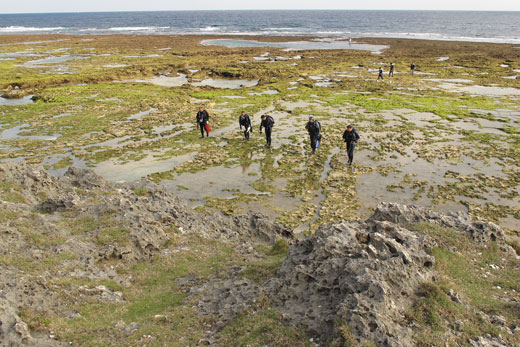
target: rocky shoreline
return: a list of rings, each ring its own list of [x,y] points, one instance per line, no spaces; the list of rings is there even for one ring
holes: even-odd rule
[[[136,298],[130,294],[140,273],[129,265],[147,264],[149,271],[162,260],[191,248],[187,240],[195,236],[198,244],[221,242],[232,249],[237,258],[243,257],[243,263],[222,267],[208,275],[191,275],[190,269],[198,260],[188,261],[186,273],[171,278],[185,295],[180,304],[192,307],[198,316],[208,319],[206,331],[196,344],[222,344],[222,335],[233,321],[249,310],[260,310],[258,305],[266,305],[281,315],[280,323],[300,329],[317,345],[340,345],[370,342],[380,346],[398,346],[419,344],[417,333],[419,329],[409,310],[426,296],[427,289],[442,281],[434,250],[443,247],[442,240],[427,232],[417,230],[412,226],[427,225],[430,230],[450,230],[454,237],[467,239],[475,248],[496,246],[498,252],[518,266],[518,255],[506,241],[503,231],[493,223],[475,222],[465,213],[442,214],[418,207],[387,203],[379,204],[374,214],[364,222],[341,221],[320,227],[312,236],[303,236],[258,214],[235,216],[197,214],[186,202],[147,180],[130,183],[111,183],[89,170],[71,168],[58,179],[39,167],[20,163],[2,163],[0,167],[2,192],[0,219],[0,345],[56,346],[70,344],[89,344],[71,337],[59,322],[63,320],[73,322],[83,319],[78,304],[126,307]],[[470,300],[454,290],[447,292],[440,293],[473,315],[481,315],[483,323],[498,326],[502,334],[462,337],[463,341],[474,346],[513,346],[519,334],[518,323],[501,316],[475,310]],[[286,244],[288,252],[281,265],[260,282],[243,275],[245,270],[255,275],[262,268],[247,268],[264,256],[258,247],[273,247]],[[122,339],[123,344],[134,344],[129,339],[139,333],[141,344],[147,344],[142,330],[145,323],[119,319],[108,329],[97,329],[91,333]],[[520,310],[520,297],[513,289],[508,295],[512,312]],[[443,335],[452,338],[460,337],[461,328],[451,327]],[[153,317],[157,322],[168,319],[168,314],[158,313]],[[42,312],[38,317],[29,312]]]

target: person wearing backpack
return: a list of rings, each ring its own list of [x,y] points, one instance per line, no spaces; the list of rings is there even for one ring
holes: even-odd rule
[[[209,121],[209,115],[207,111],[202,107],[200,107],[198,112],[196,116],[196,121],[200,128],[201,136],[202,139],[204,136],[204,132],[206,132],[206,136],[209,137],[209,126],[207,126]]]
[[[383,74],[383,70],[382,67],[379,67],[378,77],[377,80],[381,79],[384,80]]]
[[[309,119],[305,127],[309,134],[311,143],[312,154],[314,154],[317,146],[317,143],[321,137],[320,133],[321,129],[321,124],[311,116],[309,116]]]
[[[346,130],[344,132],[342,137],[346,143],[347,151],[349,160],[347,164],[352,165],[354,154],[354,150],[356,146],[357,142],[360,138],[359,134],[357,133],[356,129],[354,129],[352,125],[348,125]]]
[[[250,134],[251,131],[252,133],[252,125],[251,120],[248,114],[247,114],[243,111],[242,111],[240,116],[239,117],[239,125],[241,130],[243,125],[245,129],[244,132],[244,136],[246,140],[249,140]]]
[[[266,136],[267,146],[270,147],[271,145],[271,137],[272,129],[274,125],[274,120],[271,116],[263,114],[261,117],[262,120],[260,124],[260,133],[262,133],[262,127],[264,127]]]

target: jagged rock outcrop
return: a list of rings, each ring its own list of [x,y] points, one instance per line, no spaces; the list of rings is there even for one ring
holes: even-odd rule
[[[243,216],[203,215],[194,212],[184,201],[147,180],[133,183],[111,183],[89,170],[71,168],[61,177],[54,177],[39,167],[22,163],[2,163],[0,167],[0,181],[5,182],[6,193],[17,197],[0,201],[0,209],[5,212],[5,218],[0,219],[0,257],[29,260],[28,271],[20,271],[16,264],[0,263],[0,346],[16,346],[22,344],[46,346],[61,344],[50,338],[40,340],[31,335],[26,323],[17,315],[26,307],[43,312],[52,311],[66,317],[73,317],[77,315],[51,288],[51,282],[57,278],[88,278],[96,281],[111,280],[124,286],[130,285],[128,281],[111,268],[102,266],[103,261],[123,261],[132,262],[145,261],[159,254],[171,238],[173,228],[182,233],[196,233],[204,237],[240,241],[240,248],[249,249],[257,242],[272,242],[281,237],[291,240],[293,236],[292,231],[270,221],[261,215],[252,213]],[[87,286],[77,286],[70,288],[78,298],[85,297],[102,302],[119,303],[125,301],[121,293],[99,285],[92,288]],[[51,269],[40,263],[40,259],[51,257],[59,258],[65,254],[60,267]],[[72,220],[85,221],[86,225],[68,226],[63,224],[63,212],[72,216],[67,223]],[[122,235],[119,239],[102,236],[107,229]],[[233,299],[228,305],[231,313],[235,311]],[[245,297],[252,298],[255,294],[243,291]],[[104,225],[97,222],[104,219],[109,221]]]
[[[194,306],[200,314],[214,316],[217,326],[209,333],[208,342],[229,321],[249,307],[253,307],[259,297],[267,298],[287,323],[304,327],[317,342],[324,344],[338,338],[341,327],[348,327],[352,336],[360,341],[373,341],[379,346],[413,346],[412,329],[404,315],[417,298],[422,283],[435,280],[434,259],[429,253],[436,243],[424,233],[410,230],[411,224],[424,222],[434,224],[467,234],[481,246],[494,240],[503,249],[514,252],[505,242],[503,233],[494,223],[474,222],[464,213],[443,214],[417,207],[382,202],[371,217],[364,222],[340,222],[322,227],[313,235],[298,240],[290,230],[254,213],[231,217],[219,214],[203,215],[194,212],[184,201],[146,180],[129,184],[108,182],[91,171],[71,168],[63,177],[56,178],[37,167],[20,163],[5,163],[0,165],[0,178],[12,198],[0,201],[0,207],[6,217],[0,218],[0,257],[31,260],[26,272],[6,261],[0,263],[0,345],[13,346],[22,344],[44,346],[55,346],[61,343],[45,335],[32,334],[19,313],[27,307],[43,312],[51,311],[63,317],[75,317],[79,315],[52,288],[52,279],[77,277],[96,281],[109,280],[124,286],[131,286],[131,281],[102,263],[123,261],[132,263],[148,261],[162,252],[174,233],[196,233],[206,238],[215,238],[232,242],[237,250],[255,258],[254,246],[258,243],[271,243],[283,237],[291,246],[287,257],[273,278],[262,284],[243,278],[241,267],[231,268],[203,280],[196,278],[178,279],[190,299],[199,301]],[[102,303],[124,303],[125,299],[117,287],[73,285],[71,295]],[[473,346],[500,346],[502,339],[484,336],[470,341]],[[84,225],[63,225],[63,216],[68,214],[77,220],[86,221]],[[59,259],[60,266],[49,268],[38,262],[43,259]],[[136,324],[120,322],[119,326],[129,334],[137,330]],[[452,300],[463,304],[463,299],[454,291],[447,294]],[[103,235],[108,231],[116,234],[108,238]]]
[[[39,346],[43,347],[54,346],[65,346],[66,344],[51,339],[45,336],[41,337],[35,337],[31,336],[28,326],[18,315],[15,306],[9,301],[0,295],[0,346],[12,347],[21,346]]]
[[[405,205],[384,202],[379,204],[374,214],[369,220],[383,221],[387,221],[405,226],[413,223],[426,222],[448,228],[452,228],[459,231],[465,232],[477,242],[481,244],[485,244],[491,241],[499,241],[504,244],[505,236],[502,230],[495,224],[491,222],[472,221],[471,217],[467,213],[457,212],[440,213],[431,210],[413,205]]]
[[[408,227],[413,224],[423,222],[440,225],[470,235],[479,245],[494,241],[504,249],[511,248],[505,243],[503,232],[492,223],[474,222],[464,214],[442,214],[418,207],[381,202],[373,215],[366,222],[341,222],[321,227],[314,235],[294,242],[287,257],[278,270],[276,275],[264,285],[253,284],[236,276],[227,274],[225,280],[212,279],[191,289],[192,292],[205,292],[197,306],[200,313],[217,316],[220,321],[230,320],[243,308],[253,304],[256,294],[269,298],[275,308],[281,312],[288,323],[302,326],[321,343],[326,344],[340,336],[339,329],[347,326],[352,336],[360,341],[374,342],[379,346],[414,346],[413,326],[409,326],[405,314],[421,294],[422,285],[435,280],[434,259],[430,254],[432,248],[437,246],[434,240],[422,232],[411,231]],[[483,337],[472,341],[475,346],[494,346],[502,340]],[[447,295],[462,304],[462,299],[453,291]]]
[[[325,342],[333,336],[339,324],[348,325],[353,335],[361,339],[373,341],[380,345],[397,346],[412,345],[411,330],[402,324],[404,311],[411,303],[417,289],[421,283],[432,279],[434,258],[426,253],[433,242],[423,234],[412,232],[394,223],[372,218],[364,223],[344,222],[322,227],[312,236],[293,245],[274,279],[269,282],[266,289],[272,296],[276,305],[289,316],[292,323],[306,325],[308,330]]]

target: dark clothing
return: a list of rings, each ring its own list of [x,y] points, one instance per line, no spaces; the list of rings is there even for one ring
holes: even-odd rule
[[[209,120],[209,115],[207,111],[205,110],[198,112],[196,118],[197,123],[201,123],[205,125]]]
[[[320,134],[321,126],[319,122],[315,120],[315,121],[311,123],[310,121],[306,123],[305,129],[310,133],[308,134],[312,137],[316,137]]]
[[[205,124],[201,123],[199,123],[200,130],[201,134],[201,137],[204,137],[204,132],[206,132],[206,136],[209,137],[209,135],[205,126]]]
[[[356,146],[356,142],[347,142],[347,152],[349,160],[348,163],[350,165],[352,164],[354,155],[354,150]]]
[[[272,127],[266,127],[265,130],[266,137],[266,141],[268,146],[271,146],[271,141]]]
[[[270,116],[266,116],[265,119],[262,120],[260,124],[260,132],[262,129],[262,127],[267,128],[272,128],[274,125],[274,119]]]
[[[251,120],[248,114],[244,114],[243,116],[239,116],[239,124],[241,129],[243,125],[246,129],[249,127],[251,127]]]
[[[393,64],[390,65],[389,76],[393,76],[392,77],[394,76],[394,71],[395,65]]]
[[[412,76],[413,75],[415,68],[415,64],[412,63],[410,67],[411,71]]]
[[[345,130],[342,137],[346,143],[348,156],[349,160],[348,164],[352,164],[354,154],[354,150],[358,141],[360,137],[356,130],[354,128],[349,132],[347,128],[347,130]]]
[[[309,134],[311,143],[311,148],[313,153],[315,152],[316,148],[316,144],[318,140],[321,136],[320,137],[321,126],[319,122],[315,120],[315,121],[311,123],[310,121],[306,124],[305,128],[306,128]]]
[[[378,79],[384,79],[383,75],[383,71],[382,68],[379,68],[379,72],[377,80]]]
[[[243,125],[245,129],[244,131],[244,135],[247,140],[249,139],[250,131],[252,131],[252,124],[250,118],[246,113],[244,116],[239,116],[239,125],[241,130]]]
[[[345,142],[357,142],[360,138],[359,134],[357,133],[356,129],[353,128],[349,133],[348,129],[344,131],[343,136],[342,136]]]
[[[271,146],[271,137],[272,129],[274,125],[274,119],[270,116],[266,116],[265,119],[262,120],[260,124],[260,134],[263,126],[265,129],[267,145],[270,146]]]
[[[201,133],[201,137],[204,137],[204,132],[206,132],[206,136],[209,136],[208,132],[206,130],[205,125],[208,123],[209,119],[209,115],[207,111],[205,110],[201,111],[198,111],[197,115],[196,116],[196,121],[200,128]]]

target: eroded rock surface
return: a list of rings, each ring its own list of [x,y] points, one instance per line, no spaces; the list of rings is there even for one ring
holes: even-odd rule
[[[379,346],[414,346],[413,331],[404,315],[417,297],[421,284],[435,280],[434,258],[429,255],[436,242],[424,233],[409,230],[410,224],[425,222],[442,226],[467,234],[481,245],[495,240],[499,246],[506,249],[503,232],[493,223],[474,222],[465,214],[441,214],[417,207],[381,202],[373,216],[364,222],[341,222],[321,227],[313,236],[297,239],[290,230],[254,213],[240,216],[202,215],[194,212],[184,201],[146,180],[130,184],[108,182],[89,170],[69,169],[63,177],[57,178],[36,167],[24,164],[5,163],[0,166],[0,176],[7,199],[1,200],[2,217],[0,224],[0,290],[0,345],[30,345],[49,346],[62,344],[49,336],[32,333],[19,312],[28,308],[41,312],[52,312],[63,317],[75,318],[79,315],[53,289],[55,280],[77,277],[97,281],[110,280],[124,287],[131,285],[131,279],[119,274],[103,262],[145,262],[167,251],[167,244],[173,233],[196,233],[202,237],[229,241],[249,259],[257,257],[253,246],[259,243],[270,244],[283,237],[291,246],[287,257],[273,278],[262,284],[254,283],[242,275],[242,266],[211,275],[208,279],[186,278],[178,280],[200,315],[213,317],[216,324],[208,334],[208,341],[214,341],[215,334],[237,315],[254,306],[259,297],[267,298],[287,323],[302,326],[319,344],[325,344],[338,336],[339,328],[348,326],[353,337],[360,341],[373,341]],[[71,285],[69,295],[101,303],[125,303],[123,292],[98,285]],[[94,222],[92,227],[65,225],[63,220],[68,214],[77,220],[96,221],[109,217],[109,226],[118,225],[110,239],[103,238],[104,229]],[[499,346],[502,340],[485,336],[471,341],[474,346]],[[116,325],[129,334],[136,331],[136,325],[120,322]],[[454,291],[448,294],[452,300],[463,303],[462,298]],[[60,266],[46,266],[44,261],[54,262]]]
[[[57,178],[38,167],[21,163],[5,163],[0,166],[0,178],[6,194],[15,197],[0,201],[0,208],[3,212],[0,222],[0,256],[11,260],[0,262],[0,345],[15,346],[23,343],[43,346],[61,344],[52,339],[37,340],[30,332],[26,323],[18,316],[20,311],[27,308],[39,312],[53,312],[66,317],[74,317],[78,315],[52,288],[52,282],[59,279],[80,278],[96,281],[111,280],[126,287],[131,281],[117,273],[111,267],[103,266],[103,261],[117,261],[132,262],[147,261],[165,249],[174,229],[181,233],[195,233],[206,237],[240,242],[240,247],[247,249],[258,242],[269,243],[281,237],[292,240],[292,231],[270,221],[258,214],[230,217],[219,215],[201,215],[194,212],[184,201],[146,180],[129,184],[108,182],[90,170],[70,168],[64,176]],[[105,303],[123,303],[124,299],[121,292],[111,290],[102,285],[92,286],[71,286],[69,295]],[[103,232],[115,226],[116,236],[104,237]],[[233,314],[235,302],[232,298],[229,304],[216,308],[228,307]],[[42,260],[54,261],[62,266],[47,266]],[[65,225],[73,220],[83,221],[85,225]],[[107,218],[107,225],[101,226],[96,222]],[[255,293],[248,292],[244,297],[253,298]],[[26,270],[20,270],[20,265],[26,264]],[[63,214],[69,214],[65,224]]]
[[[287,258],[278,271],[277,276],[268,283],[266,290],[270,292],[279,308],[289,315],[293,323],[306,325],[311,332],[325,341],[333,335],[338,321],[349,326],[353,335],[359,338],[373,341],[380,345],[412,345],[411,330],[402,324],[404,311],[410,304],[418,287],[422,282],[429,281],[434,275],[432,267],[435,259],[426,253],[432,242],[427,236],[409,231],[394,223],[372,219],[364,223],[342,222],[320,228],[315,235],[292,246]]]

